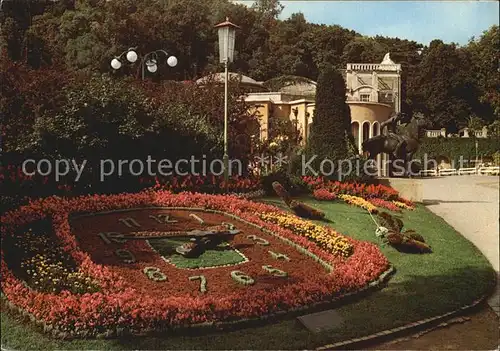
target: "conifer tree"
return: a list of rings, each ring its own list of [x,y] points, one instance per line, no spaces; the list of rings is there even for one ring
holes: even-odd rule
[[[346,91],[345,82],[341,73],[332,67],[325,67],[320,74],[317,85],[315,110],[311,130],[311,134],[309,142],[309,155],[318,155],[317,161],[321,162],[325,157],[334,161],[344,159],[350,156],[348,150],[348,143],[351,137],[350,127],[351,121],[349,107],[346,102]]]

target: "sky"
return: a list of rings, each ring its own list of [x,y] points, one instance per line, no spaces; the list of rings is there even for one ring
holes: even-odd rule
[[[293,13],[302,12],[308,21],[314,23],[331,25],[336,24],[364,35],[369,36],[379,35],[411,40],[427,45],[434,39],[440,39],[446,43],[453,42],[464,46],[472,36],[477,38],[486,30],[494,24],[498,25],[499,7],[499,1],[463,1],[459,0],[445,1],[387,1],[310,1],[280,1],[285,7],[279,19],[286,19]],[[235,1],[250,6],[254,1]]]

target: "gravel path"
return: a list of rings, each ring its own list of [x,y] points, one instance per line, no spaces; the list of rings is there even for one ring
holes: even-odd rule
[[[441,217],[478,248],[487,257],[498,274],[499,270],[499,184],[499,177],[491,176],[472,176],[452,176],[436,178],[423,179],[424,201],[430,211]],[[496,294],[490,298],[489,303],[493,310],[498,314],[500,313],[500,301],[499,288],[497,287]]]
[[[466,238],[476,245],[487,258],[498,273],[499,269],[499,178],[488,176],[474,176],[454,176],[423,179],[424,197],[424,202],[431,211],[445,220]],[[431,331],[423,335],[417,334],[375,345],[369,348],[375,350],[474,350],[499,350],[498,344],[499,322],[499,285],[496,292],[489,300],[490,309],[486,306],[478,311],[466,316],[467,323],[451,324],[446,327]]]
[[[478,247],[491,263],[498,273],[499,269],[499,178],[491,176],[450,176],[441,178],[423,179],[424,201],[428,209],[444,219],[460,233]]]

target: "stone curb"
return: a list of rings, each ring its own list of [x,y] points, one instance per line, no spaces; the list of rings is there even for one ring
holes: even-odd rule
[[[481,297],[470,304],[466,305],[447,313],[433,317],[421,320],[398,327],[381,331],[364,337],[351,339],[318,347],[314,350],[331,350],[345,347],[362,342],[372,341],[378,338],[384,337],[407,330],[415,329],[435,322],[444,320],[456,315],[458,315],[483,303],[487,300],[490,294],[486,294]]]

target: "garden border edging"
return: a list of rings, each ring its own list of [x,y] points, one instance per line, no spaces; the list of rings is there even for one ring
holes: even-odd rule
[[[481,304],[486,302],[491,293],[487,293],[475,300],[470,304],[465,305],[450,312],[433,317],[424,319],[395,328],[385,330],[363,337],[351,339],[321,346],[316,348],[317,351],[327,350],[331,350],[359,343],[373,341],[379,338],[386,337],[401,332],[432,324],[433,323],[446,320],[453,316],[458,315],[465,311],[467,311]]]

